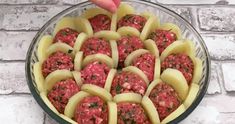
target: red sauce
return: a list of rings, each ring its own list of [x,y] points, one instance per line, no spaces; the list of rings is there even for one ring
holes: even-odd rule
[[[147,85],[143,79],[137,75],[133,73],[127,72],[122,72],[118,74],[114,77],[111,88],[111,93],[114,97],[117,94],[132,92],[137,93],[143,95],[144,95],[145,92],[147,88]]]
[[[97,32],[103,30],[110,30],[111,24],[111,20],[107,15],[101,14],[99,14],[89,19],[89,21],[92,27],[94,32]]]
[[[74,119],[79,123],[77,124],[108,124],[108,109],[106,103],[100,98],[96,96],[85,97],[76,107]]]
[[[86,56],[99,53],[107,55],[111,57],[111,47],[108,41],[104,40],[106,39],[92,37],[92,38],[87,39],[83,44],[81,48],[81,52],[82,51],[84,52],[84,56]]]
[[[73,70],[74,67],[72,58],[68,55],[62,52],[58,51],[59,52],[56,52],[50,55],[49,58],[48,58],[43,62],[42,67],[42,72],[44,77],[48,76],[51,72],[58,70],[66,69],[69,70]]]
[[[58,42],[62,42],[67,44],[71,46],[72,47],[73,47],[75,42],[76,42],[76,39],[79,33],[75,30],[69,28],[66,28],[62,29],[56,34],[54,39],[53,42],[54,43]]]
[[[119,59],[119,67],[124,67],[124,62],[127,56],[132,52],[138,49],[140,49],[144,47],[144,46],[140,38],[136,36],[124,36],[119,40],[117,42],[118,49]]]
[[[67,105],[69,99],[75,94],[80,91],[80,87],[77,84],[73,79],[67,79],[56,83],[53,87],[51,91],[48,94],[48,98],[54,106],[59,112],[60,113],[64,113],[65,106]]]
[[[169,30],[155,30],[157,31],[153,32],[149,35],[149,39],[150,39],[154,40],[158,48],[160,54],[171,44],[175,41],[177,40],[177,38],[176,34],[172,32]]]
[[[175,90],[169,85],[165,83],[158,83],[151,92],[149,96],[149,97],[154,104],[158,112],[160,119],[161,120],[162,120],[168,116],[171,113],[179,107],[181,103],[179,98]]]
[[[96,61],[94,62],[93,62],[87,65],[81,72],[81,76],[84,84],[91,84],[99,86],[103,88],[105,84],[106,79],[110,70],[110,68],[105,64],[101,62]]]
[[[151,124],[151,122],[150,122],[148,117],[144,110],[141,106],[140,104],[132,103],[120,103],[117,105],[118,111],[118,124]]]
[[[161,71],[163,71],[168,68],[171,68],[176,69],[180,71],[181,71],[184,76],[186,80],[189,85],[191,84],[191,81],[193,77],[193,72],[194,66],[192,61],[190,57],[185,54],[172,54],[165,58],[165,59],[161,64]]]
[[[142,54],[142,55],[138,57],[133,60],[132,65],[137,67],[145,73],[145,76],[146,74],[148,78],[151,82],[153,80],[154,74],[155,60],[155,56],[149,53],[145,53],[147,54]]]
[[[133,14],[129,14],[121,18],[118,22],[118,28],[125,26],[129,26],[135,28],[141,32],[147,20],[147,19],[141,16]]]

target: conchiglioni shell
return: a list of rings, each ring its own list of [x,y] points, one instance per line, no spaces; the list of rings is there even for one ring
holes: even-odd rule
[[[55,84],[60,81],[63,80],[70,78],[73,78],[72,72],[71,72],[68,70],[57,70],[53,72],[48,75],[45,80],[45,86],[48,92],[49,91],[50,91]]]
[[[149,81],[147,77],[143,71],[138,68],[134,66],[129,66],[122,69],[124,71],[133,73],[140,76],[145,82],[147,85],[148,86],[149,85]]]
[[[88,19],[100,14],[103,14],[109,16],[111,19],[112,14],[111,16],[111,13],[101,8],[90,8],[86,10],[82,13],[81,17],[87,18]]]
[[[141,103],[147,114],[152,124],[160,124],[160,120],[159,117],[158,112],[157,112],[155,107],[151,100],[146,96],[144,96]]]
[[[89,84],[83,84],[81,88],[81,90],[89,93],[93,95],[98,96],[104,100],[105,101],[111,101],[112,99],[112,95],[106,90],[105,89],[95,85]]]
[[[120,34],[114,31],[113,31],[101,30],[103,31],[96,32],[94,35],[94,37],[101,38],[103,38],[107,40],[116,40],[120,39],[121,35],[120,37]]]
[[[74,20],[74,18],[72,17],[64,17],[60,19],[56,24],[55,28],[54,29],[53,36],[55,36],[57,32],[61,30],[62,29],[66,28],[70,28],[76,30],[76,26]]]
[[[84,67],[88,64],[95,61],[100,61],[106,64],[111,68],[114,68],[114,64],[113,59],[106,55],[102,54],[94,54],[92,55],[86,56],[82,63],[82,67]]]
[[[198,84],[202,76],[202,70],[203,72],[202,64],[202,60],[198,58],[193,58],[192,61],[193,59],[194,68],[192,81],[191,82],[193,83]]]
[[[145,12],[147,11],[144,12],[140,14],[141,16],[146,18],[147,19],[148,19],[155,16],[153,13],[149,12]]]
[[[107,102],[108,108],[108,113],[109,111],[108,118],[108,124],[117,124],[117,118],[118,114],[117,111],[117,104],[113,102]]]
[[[182,38],[182,36],[181,29],[176,25],[172,23],[165,23],[161,25],[160,26],[158,29],[166,30],[170,30],[172,32],[176,34],[178,40]]]
[[[109,92],[110,92],[113,79],[117,72],[117,70],[116,69],[112,69],[110,70],[105,83],[104,89],[105,89]]]
[[[192,104],[196,97],[198,93],[199,89],[199,85],[194,83],[192,83],[190,87],[188,95],[185,100],[183,104],[184,104],[187,109],[191,104]]]
[[[154,79],[156,79],[160,78],[161,69],[161,65],[160,58],[155,58],[155,62],[154,71]]]
[[[81,73],[77,71],[73,71],[72,74],[74,78],[74,79],[79,87],[80,86],[81,86],[83,82],[82,83]]]
[[[169,69],[167,69],[164,71],[163,72],[161,75],[161,77],[162,81],[163,81],[168,84],[172,86],[178,94],[181,99],[181,100],[185,100],[185,99],[187,96],[189,88],[187,82],[185,78],[181,72],[175,69],[167,68]]]
[[[45,60],[46,60],[47,56],[45,50],[49,48],[48,47],[52,44],[53,40],[52,36],[48,35],[46,35],[42,37],[39,42],[38,45],[37,53],[39,61],[42,62]]]
[[[59,115],[59,112],[57,110],[52,104],[49,100],[47,96],[47,92],[42,92],[41,91],[40,96],[44,102],[55,114]]]
[[[184,105],[183,104],[181,105],[174,111],[164,119],[161,121],[161,124],[165,124],[171,121],[176,118],[184,112],[186,111],[184,110],[186,110]]]
[[[88,39],[88,35],[84,33],[80,33],[77,38],[74,46],[74,49],[76,52],[80,51],[81,48],[84,42]]]
[[[84,99],[86,97],[92,96],[88,93],[83,91],[81,91],[71,97],[68,102],[65,108],[64,113],[67,117],[72,118],[74,117],[74,113],[76,108],[80,101]]]
[[[142,96],[140,94],[132,93],[121,93],[123,94],[119,94],[113,97],[113,101],[117,103],[125,102],[129,102],[138,103],[140,104],[142,99]]]
[[[76,30],[77,28],[78,32],[85,32],[88,36],[92,36],[93,34],[93,30],[91,25],[89,21],[88,20],[88,19],[80,17],[76,17],[75,20]]]
[[[156,16],[153,16],[149,18],[146,23],[140,35],[140,39],[142,40],[146,40],[149,35],[152,31],[158,27],[159,27],[159,23],[160,23]]]
[[[126,67],[132,64],[133,60],[144,54],[150,52],[147,50],[143,49],[139,49],[132,52],[132,53],[127,56],[124,62],[124,63]]]
[[[117,68],[118,66],[119,57],[118,52],[117,42],[114,40],[110,40],[110,43],[112,51],[112,58],[114,63],[114,67]]]
[[[36,81],[37,88],[39,92],[45,91],[44,80],[44,78],[42,72],[42,63],[40,62],[38,62],[34,64],[33,67],[33,72],[35,79],[35,83]]]
[[[140,36],[140,32],[135,28],[127,26],[124,26],[120,28],[116,31],[122,36],[126,36],[130,35],[131,36],[135,36],[139,37]]]
[[[191,41],[186,39],[185,41],[184,39],[185,47],[185,54],[186,52],[189,56],[194,57],[195,55],[195,50],[196,52],[195,48],[195,44]]]
[[[58,42],[58,43],[53,44],[49,47],[48,48],[47,50],[46,48],[46,54],[47,58],[52,54],[58,51],[62,52],[67,54],[73,58],[74,58],[75,54],[75,53],[72,47],[64,43],[62,43]]]
[[[145,96],[149,96],[154,87],[158,84],[164,82],[160,79],[155,79],[155,80],[151,82],[146,91]]]
[[[154,56],[155,54],[155,57],[159,57],[159,52],[158,48],[156,44],[153,40],[149,39],[147,40],[146,40],[143,42],[146,49],[150,51]]]
[[[134,10],[135,11],[133,7],[127,4],[123,3],[121,3],[117,11],[117,16],[118,14],[117,18],[118,16],[117,20],[119,20],[123,17],[128,14],[134,14]]]
[[[79,124],[73,120],[72,119],[68,117],[63,114],[60,114],[59,116],[71,124]]]
[[[83,52],[77,52],[75,56],[74,63],[74,70],[77,71],[81,71],[83,58]]]

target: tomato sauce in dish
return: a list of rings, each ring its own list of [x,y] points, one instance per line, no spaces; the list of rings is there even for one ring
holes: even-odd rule
[[[108,41],[102,38],[97,38],[94,37],[87,39],[83,44],[81,48],[81,52],[82,51],[84,52],[84,56],[93,55],[91,54],[96,54],[98,53],[107,55],[111,57],[111,47]]]
[[[92,84],[103,88],[105,84],[105,82],[107,78],[108,74],[110,70],[110,68],[104,63],[98,61],[94,61],[96,62],[93,62],[87,65],[81,72],[81,77],[84,84]]]
[[[80,102],[77,106],[75,112],[74,118],[78,123],[79,124],[108,124],[108,108],[106,103],[102,99],[97,96],[90,96],[85,98],[81,101]]]
[[[191,59],[188,55],[184,54],[172,54],[165,58],[165,59],[161,64],[161,71],[163,71],[168,68],[171,68],[179,70],[184,76],[188,84],[190,85],[192,80],[193,76],[194,65]]]
[[[144,110],[141,106],[140,104],[134,103],[120,103],[117,105],[118,113],[118,124],[151,124],[151,123],[147,115]]]
[[[122,67],[124,67],[124,62],[127,56],[132,52],[138,49],[144,48],[144,47],[143,43],[139,37],[135,36],[123,36],[122,38],[117,41],[118,50],[119,58],[119,65],[117,66]]]
[[[148,38],[154,40],[158,48],[160,54],[171,44],[178,39],[177,38],[177,37],[175,33],[174,33],[169,30],[159,30],[157,29],[156,31],[151,33]]]
[[[67,79],[56,83],[53,87],[51,91],[49,91],[48,96],[48,98],[50,101],[58,111],[60,113],[64,113],[65,106],[66,106],[70,98],[78,92],[80,91],[80,87],[77,84],[73,79]]]
[[[89,19],[89,21],[92,27],[94,32],[97,32],[103,30],[110,30],[111,24],[111,20],[109,16],[103,14],[99,14]]]
[[[147,21],[147,19],[139,15],[131,14],[129,14],[121,18],[118,22],[118,28],[125,26],[129,26],[135,28],[141,32],[142,31],[144,26]]]
[[[114,96],[118,94],[132,92],[137,93],[143,95],[144,95],[145,92],[147,88],[147,84],[145,82],[140,76],[130,72],[122,72],[120,73],[119,73],[114,77],[111,88],[111,94]]]
[[[138,68],[143,71],[150,81],[152,81],[154,77],[155,60],[155,56],[150,53],[145,53],[138,57],[133,60],[132,65],[137,67]]]
[[[153,103],[157,110],[161,121],[165,118],[180,106],[181,102],[178,96],[178,95],[174,89],[169,85],[165,83],[159,83],[154,87],[149,96],[149,97]]]
[[[59,51],[57,52],[56,52],[50,55],[49,58],[48,58],[43,62],[42,67],[42,72],[44,77],[48,76],[51,72],[58,70],[62,70],[64,69],[71,70],[71,72],[74,68],[73,59],[67,54]]]
[[[70,28],[65,28],[63,29],[62,29],[56,34],[54,38],[53,43],[60,42],[65,43],[71,46],[72,47],[73,47],[76,41],[76,39],[79,34],[77,31]]]

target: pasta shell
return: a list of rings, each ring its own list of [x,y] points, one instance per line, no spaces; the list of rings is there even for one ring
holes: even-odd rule
[[[140,104],[142,99],[142,96],[138,94],[134,93],[121,93],[123,94],[119,94],[113,97],[113,101],[117,103],[125,102],[129,102],[138,103]]]
[[[48,47],[52,44],[53,40],[52,36],[48,35],[46,35],[42,37],[39,42],[38,45],[37,53],[39,61],[42,62],[45,60],[46,60],[47,56],[45,50],[49,48]]]
[[[197,95],[199,91],[199,85],[194,83],[192,83],[190,87],[189,92],[183,104],[184,104],[187,109],[193,102],[197,96]]]
[[[84,67],[88,64],[95,61],[99,61],[103,62],[109,66],[110,68],[114,68],[114,64],[113,59],[106,55],[102,54],[94,54],[92,55],[86,56],[82,63],[82,67]]]
[[[105,83],[104,89],[105,89],[109,92],[110,92],[113,79],[117,72],[117,70],[116,69],[112,69],[110,70]]]

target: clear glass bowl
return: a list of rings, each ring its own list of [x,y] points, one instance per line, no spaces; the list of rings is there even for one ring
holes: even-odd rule
[[[203,40],[199,34],[186,20],[176,13],[162,6],[155,3],[139,0],[123,0],[123,2],[127,3],[134,7],[137,13],[139,12],[148,11],[155,14],[159,17],[161,22],[170,22],[175,24],[179,26],[182,31],[182,36],[193,41],[196,47],[196,56],[200,58],[203,62],[203,74],[202,78],[199,83],[200,89],[198,93],[196,98],[191,106],[182,114],[178,117],[169,123],[178,123],[189,115],[198,105],[204,96],[206,92],[208,86],[210,74],[210,60],[207,48]],[[33,96],[37,102],[43,109],[46,113],[58,122],[63,123],[69,123],[54,113],[44,102],[41,98],[35,82],[33,71],[33,64],[39,60],[36,53],[38,46],[39,41],[43,35],[47,34],[52,35],[55,25],[60,18],[67,16],[79,16],[85,9],[89,8],[94,7],[94,4],[87,2],[83,2],[65,10],[58,14],[47,22],[40,30],[36,35],[33,40],[28,50],[26,61],[26,72],[27,82],[30,90]]]

